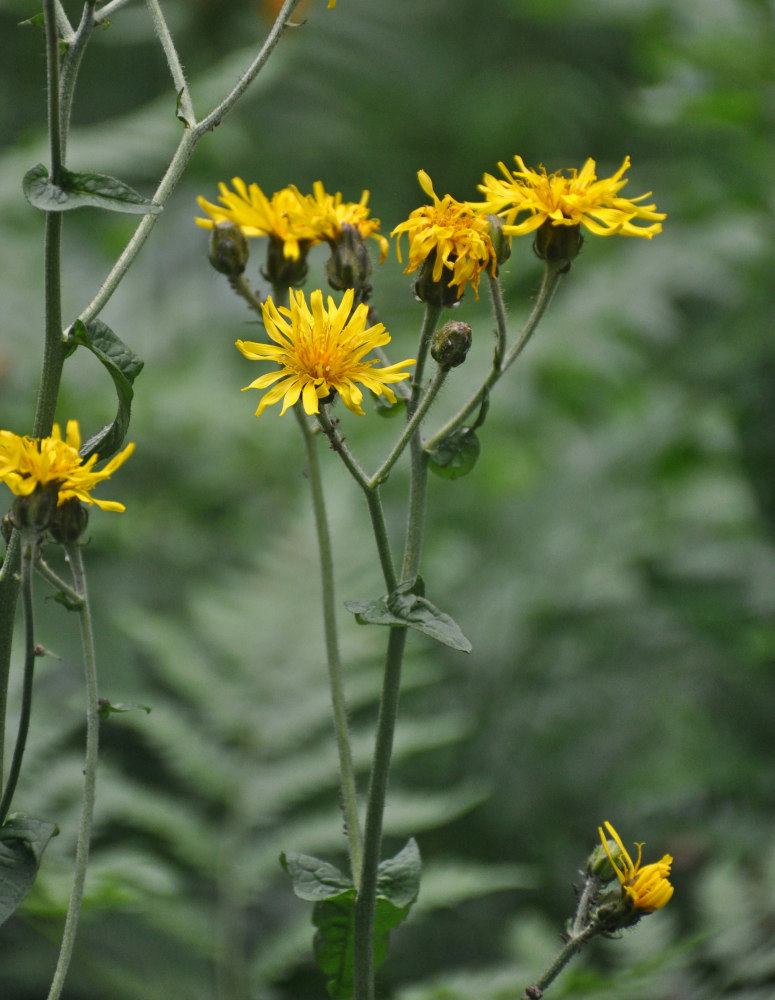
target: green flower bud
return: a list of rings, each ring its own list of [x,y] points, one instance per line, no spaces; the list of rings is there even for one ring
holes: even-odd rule
[[[503,234],[503,220],[497,215],[490,214],[486,216],[489,226],[491,242],[492,242],[497,262],[499,266],[506,262],[511,257],[511,238]]]
[[[591,853],[587,859],[585,866],[585,873],[589,876],[596,878],[602,883],[607,883],[619,878],[610,858],[618,859],[621,853],[618,846],[610,839],[608,843],[611,858],[601,843]]]
[[[450,268],[443,268],[441,278],[437,281],[432,277],[436,263],[436,250],[434,249],[425,260],[421,267],[420,272],[414,283],[414,293],[418,300],[434,306],[451,308],[457,306],[460,300],[458,285],[449,285]],[[448,261],[450,265],[454,265],[455,255],[450,255]]]
[[[584,239],[579,226],[555,225],[547,219],[536,231],[533,246],[534,251],[538,257],[556,266],[559,273],[568,273],[571,263],[576,258],[582,247]]]
[[[14,526],[20,529],[31,528],[42,534],[48,527],[55,512],[58,500],[58,487],[56,483],[52,483],[47,486],[38,485],[32,493],[27,495],[17,496],[12,507],[10,516]]]
[[[348,224],[343,224],[338,238],[330,243],[332,252],[326,267],[328,282],[335,290],[355,289],[359,292],[370,291],[369,279],[372,268],[371,260],[363,237],[357,228]]]
[[[243,273],[249,258],[248,242],[240,227],[231,221],[225,220],[216,224],[212,229],[209,247],[209,259],[211,264],[218,272],[234,278]]]
[[[300,255],[296,259],[284,256],[284,243],[281,239],[270,236],[267,250],[266,267],[262,271],[263,277],[272,284],[274,288],[286,289],[300,286],[306,277],[308,269],[306,259],[311,245],[309,240],[299,240]]]
[[[49,525],[49,531],[54,542],[65,543],[77,541],[86,529],[88,522],[88,512],[85,507],[77,498],[73,497],[63,502],[55,511]]]
[[[460,321],[450,321],[434,333],[430,350],[431,355],[441,368],[448,369],[461,365],[465,360],[472,343],[472,330],[468,324]]]

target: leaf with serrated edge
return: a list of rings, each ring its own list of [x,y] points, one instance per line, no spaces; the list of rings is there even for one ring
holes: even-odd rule
[[[294,892],[301,899],[312,902],[317,902],[335,897],[353,888],[353,883],[335,866],[309,855],[293,852],[285,852],[280,856],[281,864],[291,878]]]

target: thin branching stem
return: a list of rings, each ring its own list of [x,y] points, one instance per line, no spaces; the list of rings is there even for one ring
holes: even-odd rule
[[[35,656],[33,599],[32,594],[33,564],[38,541],[37,532],[26,529],[20,533],[22,538],[21,581],[22,602],[24,613],[25,656],[20,714],[16,741],[7,779],[0,803],[0,825],[1,827],[9,811],[18,781],[25,749],[31,713]]]
[[[85,573],[79,543],[75,542],[66,544],[66,553],[72,569],[74,589],[83,601],[79,613],[85,679],[86,741],[83,796],[77,842],[73,883],[58,960],[47,1000],[58,1000],[62,992],[73,952],[83,897],[93,823],[98,755],[99,728],[97,675],[93,629]]]
[[[286,0],[283,5],[263,45],[253,61],[223,101],[211,112],[194,126],[185,129],[170,163],[153,196],[155,205],[165,206],[180,179],[197,144],[205,134],[217,126],[232,109],[262,69],[278,42],[283,32],[288,18],[302,0]],[[149,214],[144,217],[95,296],[79,316],[82,322],[89,323],[99,314],[112,296],[148,238],[158,218],[158,214]]]
[[[61,148],[63,162],[65,158],[70,125],[74,92],[78,73],[86,45],[95,27],[93,12],[93,3],[88,3],[84,5],[80,23],[72,38],[62,63],[60,86]]]
[[[147,7],[152,20],[155,32],[165,55],[178,99],[179,113],[189,126],[193,127],[196,123],[196,119],[188,83],[171,34],[161,8],[159,0],[146,0]]]
[[[362,848],[356,784],[345,696],[335,608],[335,588],[332,549],[316,438],[299,402],[293,407],[304,441],[320,559],[324,628],[335,735],[339,759],[340,786],[348,840],[352,876],[356,889],[359,884],[362,861]]]
[[[463,424],[467,417],[479,407],[492,388],[519,356],[531,338],[553,297],[561,276],[558,269],[547,263],[543,281],[531,313],[513,345],[506,351],[501,360],[499,356],[501,349],[502,327],[505,328],[505,314],[498,279],[490,279],[490,284],[496,321],[496,349],[492,369],[483,382],[458,413],[449,420],[424,443],[425,451],[429,453],[442,441]]]

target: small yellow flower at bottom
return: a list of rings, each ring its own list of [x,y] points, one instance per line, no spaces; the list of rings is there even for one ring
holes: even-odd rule
[[[273,386],[261,399],[255,415],[259,417],[266,407],[283,400],[281,415],[301,398],[305,412],[309,415],[319,413],[319,401],[337,392],[349,410],[362,416],[364,412],[360,405],[363,395],[358,383],[395,403],[395,395],[388,385],[410,377],[403,367],[415,363],[412,358],[384,368],[376,368],[376,360],[363,360],[370,351],[388,343],[391,339],[383,324],[377,323],[367,328],[368,306],[362,302],[353,311],[354,289],[348,289],[338,307],[330,295],[324,307],[322,290],[313,290],[308,306],[302,290],[290,290],[290,308],[276,306],[270,297],[262,306],[265,328],[273,344],[237,341],[236,346],[249,360],[270,361],[280,366],[280,370],[263,375],[244,388],[262,389]]]
[[[602,828],[597,828],[606,853],[622,886],[623,897],[629,901],[636,911],[647,914],[663,907],[673,895],[674,888],[668,880],[673,859],[671,855],[664,855],[661,861],[641,866],[641,857],[642,843],[636,844],[638,851],[637,861],[633,863],[618,834],[609,822],[605,821],[605,827],[619,849],[618,857],[614,857],[609,847],[608,840]]]
[[[122,503],[94,498],[89,493],[100,482],[107,479],[133,452],[134,444],[129,444],[100,470],[93,469],[99,458],[95,453],[84,462],[80,454],[81,438],[77,420],[71,420],[67,423],[65,440],[63,440],[59,426],[55,424],[50,437],[38,439],[19,436],[7,430],[0,430],[0,478],[17,496],[30,496],[39,486],[56,488],[58,507],[74,498],[105,510],[122,512],[126,509]]]

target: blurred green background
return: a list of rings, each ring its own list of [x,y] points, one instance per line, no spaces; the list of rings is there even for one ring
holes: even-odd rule
[[[386,854],[416,834],[427,866],[420,899],[380,976],[381,995],[403,1000],[514,1000],[550,961],[573,902],[571,884],[607,818],[627,842],[646,840],[646,859],[675,855],[673,901],[618,942],[598,942],[552,986],[550,996],[627,1000],[770,1000],[775,990],[775,683],[775,392],[771,283],[775,6],[768,0],[345,0],[331,13],[320,0],[288,35],[236,113],[202,142],[146,249],[101,317],[147,362],[136,384],[132,457],[100,495],[126,501],[126,515],[93,514],[86,554],[99,629],[102,694],[152,707],[105,721],[92,877],[67,996],[72,1000],[320,999],[325,991],[310,957],[309,909],[292,896],[276,859],[287,848],[345,863],[320,627],[316,551],[297,427],[275,409],[254,420],[258,394],[238,391],[257,375],[232,345],[252,333],[250,315],[206,261],[206,234],[193,226],[197,193],[214,201],[218,182],[238,175],[269,193],[291,182],[308,191],[315,180],[355,201],[365,187],[386,234],[423,200],[415,171],[427,169],[439,193],[474,199],[480,175],[517,154],[552,171],[595,158],[604,177],[632,156],[628,197],[650,191],[668,220],[654,241],[588,239],[532,344],[494,396],[475,471],[457,482],[432,481],[424,573],[431,599],[455,617],[475,646],[470,657],[412,638],[387,821]],[[0,993],[4,1000],[40,998],[53,968],[67,893],[82,767],[82,695],[75,620],[42,599],[38,640],[58,655],[39,665],[30,748],[17,807],[61,825],[31,896],[0,936]],[[1,425],[23,434],[31,429],[41,344],[42,219],[21,196],[21,175],[46,155],[42,34],[16,24],[37,11],[33,0],[4,0],[0,13]],[[142,3],[129,6],[89,43],[77,92],[68,165],[118,175],[150,196],[178,138],[174,93]],[[246,64],[268,29],[261,3],[164,0],[200,115]],[[381,593],[365,509],[354,485],[324,452],[340,602]],[[65,309],[69,320],[89,301],[135,225],[131,218],[83,210],[65,219]],[[384,633],[357,627],[342,608],[341,623],[358,766],[365,786]],[[87,435],[113,417],[113,388],[95,361],[79,352],[67,366],[58,418],[77,416]],[[374,302],[393,337],[393,359],[412,356],[421,313],[393,251],[375,275]],[[485,287],[478,303],[469,292],[455,316],[473,324],[475,344],[467,365],[453,373],[431,423],[442,418],[489,363],[492,325]],[[541,267],[523,238],[502,273],[514,331],[540,285]],[[372,469],[396,433],[391,422],[342,414],[349,444]],[[403,464],[384,490],[390,527],[399,545],[406,483]],[[320,282],[326,254],[315,250],[308,290]],[[250,272],[257,281],[261,244],[254,241]]]

